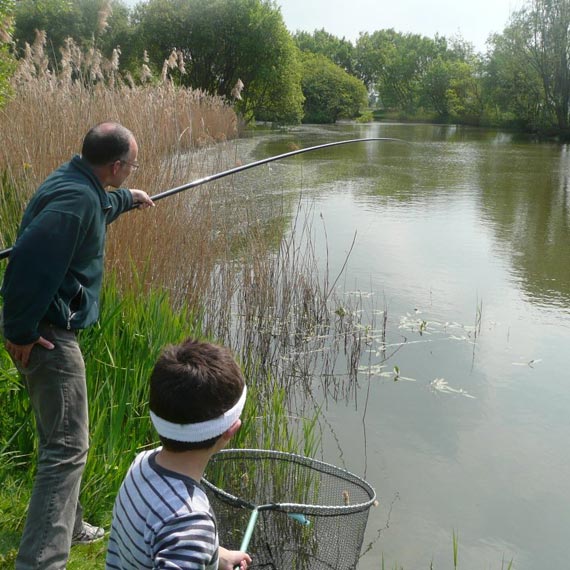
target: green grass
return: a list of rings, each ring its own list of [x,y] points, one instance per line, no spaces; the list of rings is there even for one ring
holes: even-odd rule
[[[115,496],[129,466],[137,452],[158,442],[148,417],[148,379],[156,358],[164,345],[178,342],[189,336],[203,339],[199,318],[186,307],[173,308],[168,293],[161,290],[147,290],[142,280],[123,293],[111,274],[104,287],[100,322],[80,334],[80,342],[85,359],[89,391],[91,447],[84,476],[81,500],[87,521],[108,527]],[[33,479],[33,467],[35,463],[35,434],[27,396],[4,349],[0,347],[0,368],[2,376],[0,392],[0,478],[3,482],[0,493],[0,561],[10,564],[18,544]],[[248,378],[248,401],[243,416],[243,425],[232,446],[253,446],[314,453],[318,444],[314,430],[314,418],[292,424],[286,414],[286,393],[267,376],[255,374],[256,364],[253,355],[250,361],[242,364],[250,371]],[[103,568],[104,548],[101,544],[90,547],[74,547],[68,568]],[[301,436],[305,447],[298,449]]]

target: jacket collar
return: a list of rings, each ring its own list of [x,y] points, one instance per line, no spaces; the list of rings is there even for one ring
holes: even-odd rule
[[[77,169],[89,179],[100,200],[102,209],[105,210],[111,208],[111,203],[108,194],[88,163],[78,154],[71,159],[71,165]]]

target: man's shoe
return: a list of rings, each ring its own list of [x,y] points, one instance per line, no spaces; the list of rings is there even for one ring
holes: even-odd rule
[[[84,521],[81,531],[73,535],[72,540],[72,545],[84,544],[90,544],[96,542],[100,540],[104,537],[105,532],[103,528],[94,526]]]

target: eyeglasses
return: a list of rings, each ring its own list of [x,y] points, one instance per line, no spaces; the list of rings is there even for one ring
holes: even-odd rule
[[[140,165],[139,164],[138,162],[132,162],[125,160],[120,160],[121,163],[129,165],[134,170],[138,169]]]

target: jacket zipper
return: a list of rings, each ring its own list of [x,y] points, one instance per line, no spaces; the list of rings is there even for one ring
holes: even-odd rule
[[[76,313],[77,312],[72,312],[71,307],[70,305],[69,308],[69,312],[67,322],[67,330],[71,330],[71,321]],[[78,292],[72,297],[72,301],[78,297],[79,296],[81,301],[81,299],[83,292],[83,288],[80,284]],[[70,304],[71,306],[71,301]]]

